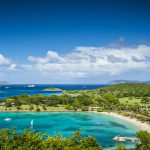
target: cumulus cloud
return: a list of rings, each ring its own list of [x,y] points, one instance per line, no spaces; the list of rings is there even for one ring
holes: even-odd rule
[[[64,56],[59,55],[57,52],[53,51],[48,51],[45,57],[38,57],[30,56],[29,55],[28,60],[33,63],[31,68],[45,74],[50,74],[58,76],[63,76],[75,78],[80,77],[88,77],[104,75],[104,74],[111,75],[116,75],[130,71],[139,70],[146,70],[150,69],[150,46],[144,45],[138,45],[134,47],[128,47],[124,46],[120,47],[116,47],[112,46],[108,47],[76,47],[75,50],[69,53]],[[27,68],[30,69],[29,65]]]
[[[37,62],[41,64],[50,63],[54,63],[54,62],[58,63],[58,62],[63,60],[56,52],[52,51],[48,51],[47,54],[48,55],[44,58],[38,57],[29,56],[28,59],[29,60],[32,62]]]
[[[16,64],[12,63],[11,60],[10,60],[2,55],[1,53],[0,55],[0,70],[1,74],[3,72],[11,71],[16,69]]]
[[[6,65],[10,63],[8,59],[3,56],[4,55],[0,54],[0,65]]]

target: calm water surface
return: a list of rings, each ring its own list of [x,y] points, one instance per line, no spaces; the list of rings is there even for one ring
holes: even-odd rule
[[[76,84],[72,85],[74,84],[35,84],[35,87],[28,87],[28,85],[26,84],[22,84],[16,85],[12,84],[10,85],[0,85],[0,99],[2,99],[6,97],[14,96],[24,94],[34,95],[37,94],[50,95],[54,94],[58,95],[62,93],[60,92],[55,92],[43,91],[43,89],[50,87],[54,87],[59,88],[63,90],[82,90],[95,89],[101,87],[107,86],[108,85],[100,84],[85,84],[87,85],[79,84],[80,85]]]
[[[71,136],[74,132],[80,129],[82,129],[82,136],[86,136],[90,135],[95,137],[98,141],[99,144],[106,149],[106,148],[110,149],[115,146],[116,143],[112,141],[112,138],[117,135],[124,136],[135,137],[135,134],[139,129],[135,126],[127,122],[108,116],[91,113],[81,112],[44,112],[39,113],[0,113],[0,128],[11,128],[15,127],[17,128],[19,132],[21,132],[26,128],[32,127],[31,126],[31,120],[33,120],[33,130],[36,132],[42,131],[41,132],[50,134],[52,136],[56,133],[62,132],[63,137],[67,137]],[[128,146],[133,146],[136,144],[130,143],[124,143]],[[4,119],[7,118],[13,118],[9,121],[5,121]]]

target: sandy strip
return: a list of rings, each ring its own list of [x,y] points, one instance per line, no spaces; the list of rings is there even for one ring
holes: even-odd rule
[[[121,119],[125,121],[127,121],[134,124],[135,125],[139,128],[140,128],[140,130],[146,131],[150,133],[150,125],[145,123],[143,123],[136,119],[125,116],[123,116],[119,114],[113,112],[107,113],[109,112],[103,112],[89,111],[91,112],[99,114],[102,114],[117,118]]]

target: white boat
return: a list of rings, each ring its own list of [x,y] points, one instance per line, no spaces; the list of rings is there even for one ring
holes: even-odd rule
[[[8,86],[4,87],[7,89],[11,87],[6,87]]]
[[[30,87],[34,88],[36,86],[32,84],[27,86]]]
[[[6,118],[3,120],[8,121],[12,120],[10,119],[12,118]]]

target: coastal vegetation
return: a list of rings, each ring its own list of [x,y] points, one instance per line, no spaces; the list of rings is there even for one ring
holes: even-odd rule
[[[150,86],[149,84],[139,83],[125,83],[123,84],[111,85],[106,87],[100,88],[93,90],[89,90],[67,91],[63,91],[61,95],[53,95],[49,96],[41,95],[29,95],[25,94],[17,96],[13,96],[2,100],[1,101],[0,111],[90,111],[95,111],[102,112],[100,111],[111,112],[116,112],[123,115],[133,117],[131,118],[136,118],[141,121],[144,122],[150,123]]]
[[[145,131],[139,131],[141,132],[137,132],[137,137],[140,141],[140,144],[137,145],[136,150],[150,150],[150,133],[149,133]]]
[[[98,144],[95,138],[88,136],[90,137],[81,137],[80,131],[75,132],[70,138],[64,138],[59,134],[53,137],[50,137],[50,136],[46,134],[42,134],[41,132],[35,133],[29,130],[26,130],[22,133],[18,134],[16,129],[4,129],[2,130],[0,130],[0,149],[3,150],[102,150],[102,149]]]
[[[115,94],[118,98],[123,97],[150,97],[150,84],[142,83],[120,83],[122,84],[117,84],[111,85],[104,87],[92,90],[80,90],[68,91],[64,91],[65,93],[74,94],[81,94],[86,93],[87,95],[87,93],[91,95],[92,94],[98,94],[103,95],[107,93],[111,93]]]
[[[68,94],[72,95],[76,94],[78,95],[74,97],[78,97],[80,95],[84,95],[88,96],[93,100],[93,104],[91,106],[91,110],[95,110],[99,112],[101,111],[116,112],[120,114],[134,118],[136,118],[141,121],[150,124],[150,84],[140,83],[123,83],[121,84],[111,85],[106,87],[100,88],[94,90],[90,90],[70,91],[64,91],[64,94]]]
[[[40,132],[35,133],[29,129],[27,129],[22,133],[17,133],[17,130],[15,129],[4,129],[0,130],[0,149],[3,150],[50,150],[102,150],[101,146],[98,144],[95,138],[90,136],[86,137],[82,137],[81,134],[81,130],[75,132],[71,137],[67,138],[63,138],[61,134],[55,135],[54,137],[50,137],[48,134],[44,134]],[[149,133],[145,131],[141,131],[136,133],[136,135],[140,142],[134,149],[135,150],[149,150],[150,148],[150,133]],[[127,149],[124,144],[119,144],[112,150],[127,150]]]

